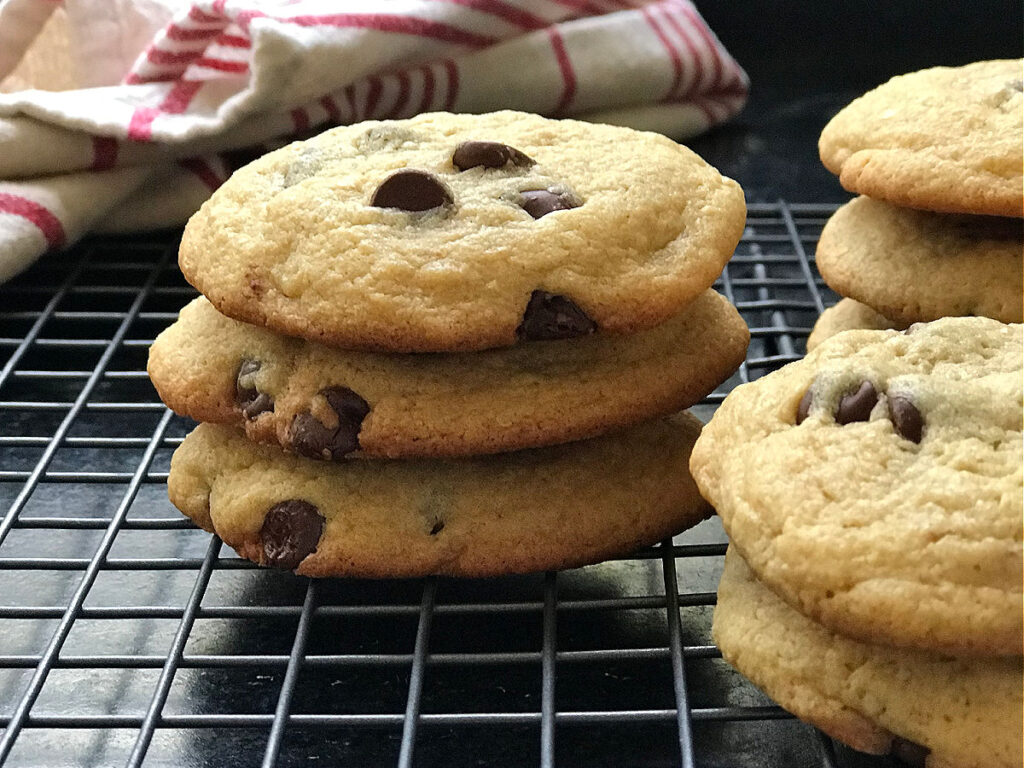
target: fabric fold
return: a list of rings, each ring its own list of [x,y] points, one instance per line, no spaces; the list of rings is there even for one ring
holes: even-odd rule
[[[120,83],[68,91],[27,90],[0,95],[0,176],[61,221],[68,244],[102,220],[104,229],[180,225],[239,160],[332,126],[370,119],[402,118],[426,111],[484,112],[504,108],[621,124],[685,139],[735,115],[744,104],[749,80],[687,0],[403,0],[381,5],[377,0],[350,0],[339,14],[337,4],[317,1],[201,0],[186,7],[157,32]],[[44,237],[25,237],[25,216],[15,225],[10,213],[0,217],[0,275],[9,276],[56,243]],[[122,177],[132,186],[118,198],[106,184]],[[131,195],[131,210],[112,218],[111,207]],[[5,245],[15,238],[19,244],[16,259]],[[161,178],[151,192],[144,181]],[[91,195],[90,182],[106,191]]]

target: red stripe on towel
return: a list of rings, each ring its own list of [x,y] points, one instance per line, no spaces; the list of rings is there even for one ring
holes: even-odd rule
[[[563,38],[555,27],[551,27],[548,32],[549,37],[554,54],[561,73],[563,84],[563,91],[559,103],[555,110],[556,115],[563,115],[576,94],[576,76],[564,44]]]
[[[94,171],[101,171],[109,169],[115,165],[118,154],[118,143],[114,138],[95,136],[92,138],[94,159],[89,168]]]
[[[16,215],[26,219],[40,230],[46,241],[49,249],[58,249],[66,243],[66,237],[63,226],[57,217],[50,211],[39,203],[20,196],[0,192],[0,212]]]

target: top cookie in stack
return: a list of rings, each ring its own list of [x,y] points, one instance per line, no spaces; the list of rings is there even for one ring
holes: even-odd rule
[[[148,370],[163,400],[176,411],[205,423],[183,442],[172,463],[168,490],[177,507],[249,558],[312,575],[415,576],[431,573],[486,575],[578,565],[661,540],[709,514],[685,467],[700,423],[685,414],[650,423],[696,403],[734,372],[743,360],[750,333],[735,308],[710,288],[740,238],[746,214],[742,191],[690,151],[661,136],[621,128],[505,112],[485,116],[439,114],[339,128],[271,153],[236,173],[188,223],[179,254],[183,273],[202,293],[153,344]]]
[[[365,123],[336,129],[264,156],[235,174],[187,224],[179,259],[184,275],[225,315],[282,333],[347,348],[395,352],[453,352],[509,346],[520,340],[563,338],[595,332],[630,333],[648,329],[673,317],[714,282],[738,241],[746,217],[742,191],[690,151],[660,135],[573,121],[555,121],[511,111],[484,115],[425,114],[409,120]]]
[[[1021,60],[983,61],[956,68],[939,67],[897,77],[847,105],[824,129],[818,145],[822,161],[849,191],[863,195],[839,209],[823,230],[816,256],[819,270],[829,286],[847,298],[823,315],[807,345],[810,349],[831,334],[850,328],[897,328],[946,316],[981,315],[1007,322],[1021,322],[1024,191],[1022,64]]]

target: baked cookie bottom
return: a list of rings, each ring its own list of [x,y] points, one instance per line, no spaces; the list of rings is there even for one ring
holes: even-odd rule
[[[479,577],[567,568],[592,563],[660,541],[705,519],[713,512],[699,494],[687,468],[691,449],[702,427],[698,419],[684,413],[593,440],[490,457],[453,460],[319,462],[283,453],[279,448],[252,443],[235,429],[203,423],[181,443],[172,460],[168,486],[171,502],[201,527],[216,534],[243,556],[261,564],[289,568],[306,576],[417,577],[433,574]]]
[[[925,768],[1016,768],[1021,765],[1022,658],[963,658],[866,644],[838,635],[800,614],[758,581],[734,548],[729,548],[719,589],[712,631],[724,659],[788,711],[859,751],[923,759]]]

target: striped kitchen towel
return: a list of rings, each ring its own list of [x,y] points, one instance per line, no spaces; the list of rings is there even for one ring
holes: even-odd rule
[[[0,94],[0,282],[28,266],[45,250],[61,248],[90,231],[136,231],[181,224],[238,165],[268,149],[332,126],[370,119],[406,117],[423,111],[483,112],[505,108],[626,125],[684,139],[736,115],[746,99],[748,77],[718,41],[689,0],[344,0],[200,0],[184,4],[158,28],[119,81],[60,91],[26,90]],[[74,0],[4,0],[0,5],[0,82],[13,70],[54,12],[81,11]],[[79,5],[108,0],[77,0]]]

